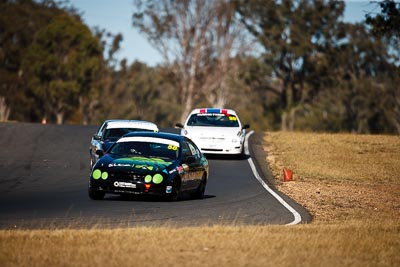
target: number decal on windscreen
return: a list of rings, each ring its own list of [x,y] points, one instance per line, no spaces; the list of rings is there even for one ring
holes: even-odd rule
[[[179,148],[175,145],[170,145],[172,144],[168,145],[168,149],[171,150],[177,151],[176,150]]]

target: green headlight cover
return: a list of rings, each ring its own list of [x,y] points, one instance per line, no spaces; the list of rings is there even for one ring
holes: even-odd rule
[[[152,180],[152,176],[150,175],[146,175],[144,179],[145,183],[150,183]]]
[[[101,177],[101,171],[98,169],[97,169],[93,171],[92,176],[93,178],[97,180],[98,179]]]
[[[158,184],[160,184],[163,180],[163,176],[160,174],[155,174],[153,177],[153,183]]]
[[[101,177],[104,181],[105,180],[108,178],[108,173],[107,172],[103,172],[101,175]]]

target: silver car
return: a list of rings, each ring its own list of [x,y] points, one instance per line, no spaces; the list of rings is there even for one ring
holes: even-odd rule
[[[89,150],[91,166],[97,161],[99,156],[96,154],[96,150],[100,150],[105,151],[121,137],[126,134],[132,132],[158,132],[159,130],[156,124],[147,121],[135,120],[106,120],[100,127],[96,133],[93,136],[91,140],[90,151]]]

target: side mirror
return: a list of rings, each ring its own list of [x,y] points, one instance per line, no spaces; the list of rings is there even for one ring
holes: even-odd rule
[[[178,123],[175,124],[176,127],[180,128],[184,128],[183,124],[178,122]]]
[[[103,150],[99,149],[97,149],[95,153],[99,156],[99,158],[103,156],[104,156],[105,152]]]
[[[250,125],[248,124],[244,124],[242,127],[242,129],[246,129],[250,128]]]
[[[96,134],[94,134],[93,137],[94,140],[101,140],[101,136],[100,136]]]

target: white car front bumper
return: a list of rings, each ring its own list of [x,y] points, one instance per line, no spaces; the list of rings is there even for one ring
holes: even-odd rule
[[[243,152],[244,140],[233,142],[231,138],[207,138],[204,137],[200,138],[194,138],[193,140],[200,149],[202,153],[211,154],[224,154],[235,155],[242,154]]]

